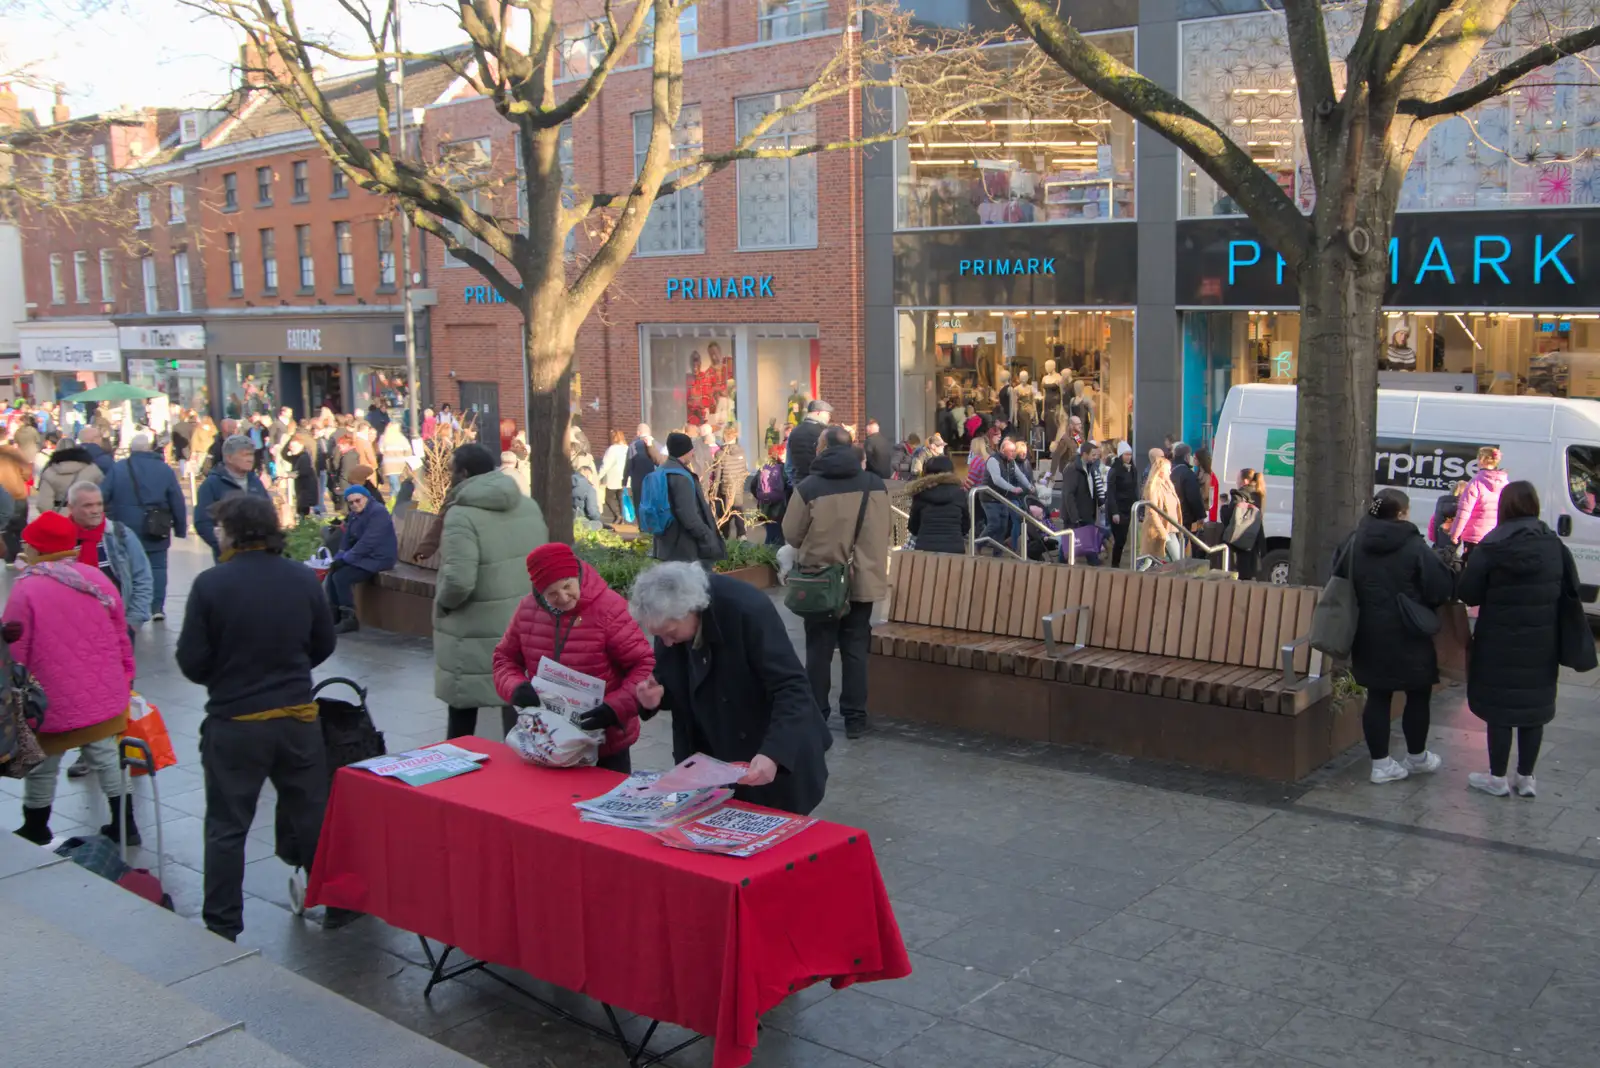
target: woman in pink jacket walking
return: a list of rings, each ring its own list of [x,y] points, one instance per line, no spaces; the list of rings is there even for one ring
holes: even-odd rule
[[[1501,452],[1494,446],[1484,446],[1478,450],[1478,471],[1461,493],[1454,521],[1451,526],[1450,536],[1459,545],[1463,559],[1496,527],[1500,495],[1510,477],[1500,468]]]
[[[9,645],[11,658],[29,669],[50,702],[37,738],[47,758],[28,773],[23,784],[23,825],[16,834],[40,845],[53,838],[49,825],[62,755],[80,747],[111,803],[111,822],[99,831],[116,841],[125,821],[128,844],[140,844],[131,805],[119,771],[117,737],[124,732],[136,664],[121,599],[114,585],[97,569],[77,562],[78,530],[69,517],[49,511],[22,530],[24,566],[4,608],[3,621],[10,632],[21,631]]]

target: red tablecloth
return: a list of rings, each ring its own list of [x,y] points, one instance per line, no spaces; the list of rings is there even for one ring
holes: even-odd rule
[[[912,970],[866,833],[822,821],[754,858],[740,859],[672,849],[641,832],[582,822],[572,803],[610,790],[621,776],[597,769],[545,770],[526,765],[505,745],[473,739],[474,746],[492,755],[482,770],[419,788],[347,768],[336,774],[308,892],[308,903],[356,909],[468,953],[649,1018],[670,1022],[715,1039],[713,1068],[740,1068],[752,1058],[759,1017],[795,991],[824,978],[837,985],[907,976]]]

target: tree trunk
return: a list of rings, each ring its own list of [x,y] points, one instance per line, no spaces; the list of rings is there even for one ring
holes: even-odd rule
[[[1320,585],[1327,580],[1334,552],[1364,515],[1372,493],[1375,452],[1377,371],[1382,342],[1383,302],[1387,270],[1388,226],[1377,227],[1365,220],[1372,237],[1364,256],[1353,254],[1342,232],[1330,239],[1318,233],[1314,253],[1300,271],[1301,341],[1298,377],[1291,582]]]
[[[568,431],[571,412],[571,371],[573,356],[573,343],[562,344],[560,339],[525,327],[524,340],[530,377],[527,433],[529,450],[531,495],[543,511],[551,540],[571,544],[573,539],[572,466],[568,451]]]

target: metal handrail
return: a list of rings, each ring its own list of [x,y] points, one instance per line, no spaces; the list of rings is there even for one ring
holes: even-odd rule
[[[1131,510],[1130,519],[1131,527],[1128,536],[1134,537],[1142,519],[1141,510],[1154,511],[1168,523],[1189,542],[1209,557],[1220,552],[1223,571],[1232,571],[1230,547],[1224,542],[1216,546],[1209,545],[1175,519],[1147,500],[1142,499],[1135,502]],[[1141,556],[1136,551],[1129,554],[1131,569],[1137,570],[1137,564]],[[1144,556],[1149,560],[1155,557]]]
[[[1053,529],[991,487],[979,484],[969,492],[969,518],[976,515],[978,494],[984,493],[1019,515],[1026,524],[1031,524],[1045,536],[1059,539],[1070,531]],[[990,537],[976,538],[976,522],[969,523],[967,555],[975,556],[978,545],[988,543],[1021,560],[1027,560],[1025,553],[1021,554]],[[1076,548],[1074,538],[1067,541],[1067,564],[1075,564]]]

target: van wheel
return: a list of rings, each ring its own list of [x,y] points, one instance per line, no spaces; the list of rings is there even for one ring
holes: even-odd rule
[[[1290,567],[1290,552],[1286,549],[1275,549],[1264,554],[1260,567],[1260,573],[1272,585],[1289,585]]]

